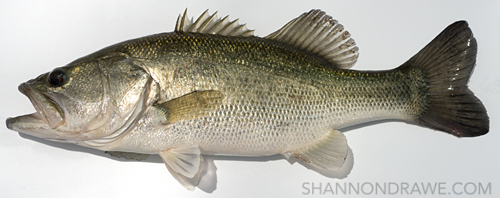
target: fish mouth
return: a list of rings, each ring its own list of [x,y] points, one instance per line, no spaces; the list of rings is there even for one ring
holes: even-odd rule
[[[32,114],[28,115],[30,119],[29,120],[37,118],[46,123],[50,128],[54,129],[63,124],[64,124],[64,112],[63,110],[56,101],[56,100],[47,94],[36,90],[32,88],[27,84],[23,82],[18,88],[20,92],[27,96],[36,110],[36,112]]]

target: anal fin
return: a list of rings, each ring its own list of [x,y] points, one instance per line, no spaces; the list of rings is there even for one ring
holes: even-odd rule
[[[343,133],[336,130],[332,130],[325,138],[321,140],[310,145],[287,152],[281,154],[288,158],[292,156],[300,160],[305,163],[324,169],[336,170],[342,167],[346,158],[348,152],[348,148],[347,141]]]

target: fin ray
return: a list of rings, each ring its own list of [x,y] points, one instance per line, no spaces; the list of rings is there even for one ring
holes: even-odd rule
[[[190,190],[194,189],[194,187],[199,182],[200,174],[204,170],[203,161],[203,157],[201,156],[201,152],[198,145],[193,145],[188,147],[168,149],[169,150],[160,151],[159,154],[172,176],[182,185],[186,188]]]
[[[289,44],[303,50],[309,51],[322,57],[331,63],[332,63],[334,68],[347,69],[353,66],[356,62],[359,55],[357,46],[348,31],[345,30],[341,24],[330,16],[319,10],[311,10],[310,12],[302,14],[301,16],[292,20],[280,29],[264,38],[274,40]]]
[[[197,145],[193,146],[184,148],[178,148],[166,150],[159,153],[161,157],[164,161],[166,165],[173,169],[174,171],[179,173],[191,179],[198,171],[200,163],[200,151]]]
[[[489,118],[483,105],[480,101],[467,86],[468,81],[475,65],[477,50],[477,43],[466,21],[457,21],[449,26],[444,30],[432,41],[419,52],[404,64],[400,67],[416,67],[421,69],[428,87],[427,104],[424,111],[416,118],[416,122],[427,127],[443,131],[459,137],[472,137],[486,134],[489,130]]]
[[[203,158],[200,154],[200,165],[198,173],[197,172],[193,178],[189,178],[173,170],[171,167],[167,166],[166,165],[167,169],[172,176],[183,186],[187,189],[189,190],[193,190],[196,185],[198,185],[199,182],[201,177],[201,173],[204,171],[205,167],[203,163]]]
[[[249,37],[254,36],[253,33],[255,31],[247,29],[245,24],[239,24],[237,19],[233,21],[229,21],[227,16],[223,18],[217,18],[217,12],[211,15],[208,14],[208,9],[201,14],[194,22],[188,19],[187,12],[187,8],[183,15],[179,15],[175,28],[175,32],[183,32],[200,33],[220,35],[224,36],[241,37]]]
[[[332,130],[325,138],[313,144],[287,152],[282,154],[287,158],[293,156],[301,161],[323,169],[329,169],[333,170],[341,168],[346,158],[348,150],[347,141],[345,137],[341,132],[336,130]]]
[[[220,107],[224,96],[220,91],[210,90],[205,91],[196,91],[189,94],[184,95],[178,98],[160,104],[156,104],[155,107],[159,109],[165,115],[165,119],[164,124],[169,124],[174,123],[179,121],[195,119],[203,117],[207,115]]]

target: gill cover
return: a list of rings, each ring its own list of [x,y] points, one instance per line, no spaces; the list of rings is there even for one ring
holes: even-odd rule
[[[115,140],[135,125],[142,116],[147,106],[154,102],[155,95],[158,90],[150,75],[144,70],[127,57],[123,55],[113,55],[100,58],[101,69],[103,77],[107,83],[104,86],[104,92],[108,97],[105,101],[107,105],[110,116],[102,120],[106,120],[104,124],[92,131],[93,137],[88,139],[85,143],[94,147],[103,145]]]

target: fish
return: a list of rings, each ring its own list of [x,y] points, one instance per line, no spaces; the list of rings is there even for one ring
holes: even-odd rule
[[[35,109],[35,113],[6,119],[8,129],[53,141],[74,144],[104,151],[115,157],[142,160],[153,154],[158,154],[173,177],[187,189],[194,189],[204,169],[203,155],[220,155],[258,157],[280,154],[287,158],[295,158],[320,169],[335,170],[341,168],[348,154],[348,146],[346,138],[340,129],[359,124],[378,120],[393,119],[447,133],[459,137],[476,137],[489,133],[489,119],[485,107],[467,86],[476,61],[477,43],[466,21],[458,21],[450,25],[414,56],[395,69],[379,71],[360,71],[351,69],[359,57],[359,50],[354,40],[342,24],[321,10],[313,9],[292,20],[281,28],[265,37],[257,37],[244,25],[205,11],[195,20],[190,20],[186,11],[179,16],[173,32],[156,34],[126,41],[107,47],[43,74],[20,85],[18,90],[28,97]]]

